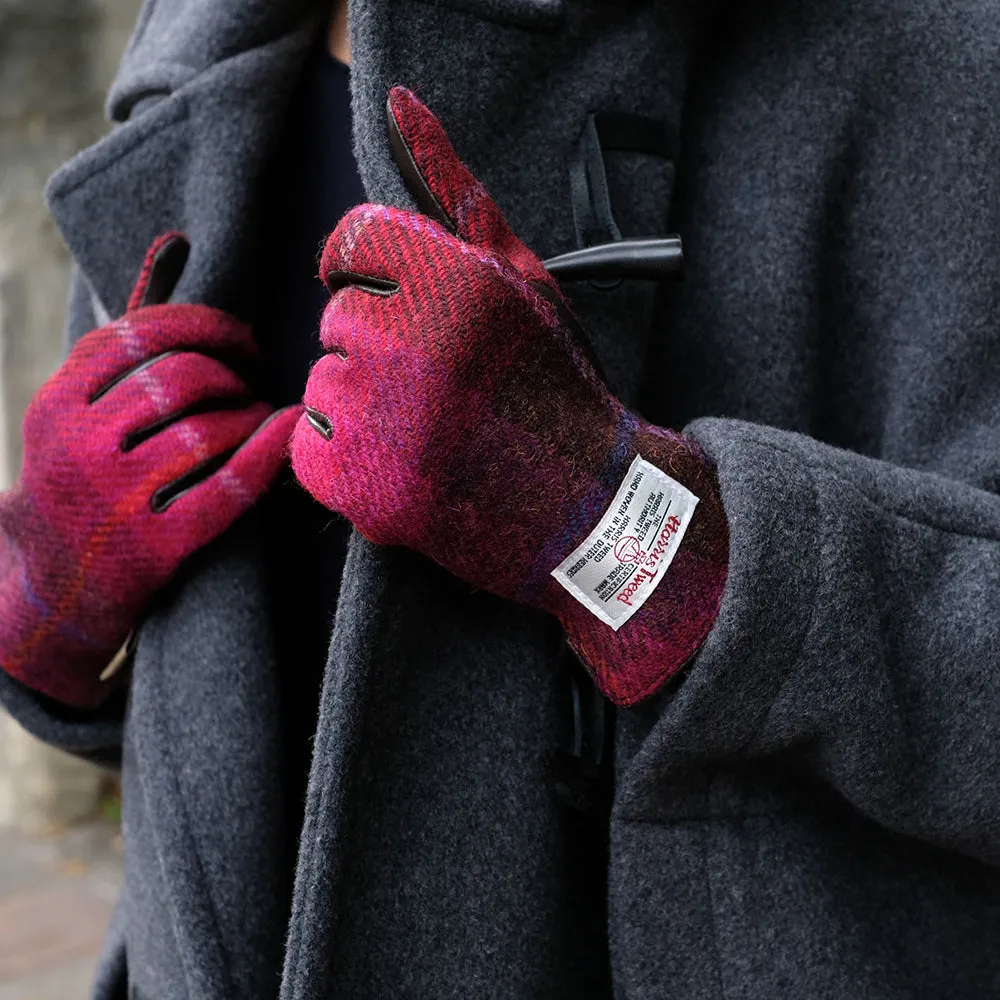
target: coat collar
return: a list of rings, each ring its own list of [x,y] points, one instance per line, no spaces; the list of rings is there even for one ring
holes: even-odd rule
[[[252,310],[253,277],[248,249],[252,242],[257,184],[302,61],[319,25],[315,16],[300,16],[290,29],[250,47],[232,51],[238,41],[256,40],[220,29],[211,36],[198,38],[199,0],[181,2],[187,26],[161,30],[156,20],[165,4],[147,4],[111,92],[108,109],[117,117],[130,116],[97,143],[76,156],[52,176],[46,194],[52,214],[72,254],[108,315],[121,314],[148,244],[168,228],[184,231],[192,242],[192,257],[175,294],[177,300],[201,301],[247,316]],[[189,38],[187,50],[179,46],[182,38]]]
[[[249,317],[253,315],[253,262],[257,185],[305,55],[327,15],[326,0],[146,0],[108,97],[107,112],[118,127],[56,171],[46,191],[51,214],[103,311],[114,317],[122,312],[147,247],[157,235],[171,228],[186,232],[192,244],[192,256],[174,296],[180,301],[201,301]],[[409,205],[409,198],[394,167],[385,135],[384,102],[388,82],[413,82],[410,63],[420,61],[393,37],[392,5],[384,0],[351,0],[356,151],[368,197],[390,204]],[[426,6],[490,21],[541,29],[553,29],[562,17],[565,0],[431,0]]]
[[[323,13],[324,0],[145,0],[136,25],[109,93],[107,107],[109,117],[115,121],[125,121],[135,103],[152,94],[171,93],[194,77],[235,56],[268,46],[297,30],[305,20],[316,21]]]

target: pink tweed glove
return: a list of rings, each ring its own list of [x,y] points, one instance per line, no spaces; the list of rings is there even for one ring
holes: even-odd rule
[[[186,241],[170,233],[153,244],[125,316],[80,338],[63,365],[32,400],[24,421],[24,464],[15,487],[0,495],[0,666],[25,685],[72,706],[96,707],[112,687],[100,678],[139,620],[152,595],[172,578],[183,561],[230,526],[267,489],[287,457],[287,443],[300,408],[272,413],[272,407],[255,401],[247,383],[227,364],[251,362],[256,350],[248,328],[228,314],[201,305],[148,303],[168,296],[164,272],[186,258]]]
[[[728,529],[713,468],[694,441],[650,424],[626,409],[609,391],[593,366],[560,290],[537,257],[513,234],[492,199],[457,158],[438,121],[410,91],[395,86],[388,101],[390,138],[401,170],[424,215],[369,203],[350,211],[327,240],[320,273],[333,294],[320,323],[325,355],[310,373],[304,400],[307,408],[292,436],[292,461],[297,477],[319,502],[344,514],[369,540],[416,549],[475,587],[557,615],[572,646],[606,695],[619,705],[631,705],[659,689],[697,651],[716,618],[728,569]]]

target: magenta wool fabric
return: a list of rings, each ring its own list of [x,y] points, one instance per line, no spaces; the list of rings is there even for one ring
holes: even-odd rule
[[[692,440],[651,425],[626,409],[608,390],[588,359],[563,296],[541,262],[512,232],[494,202],[455,155],[438,120],[410,91],[396,86],[389,95],[390,129],[401,168],[426,215],[370,204],[351,210],[329,238],[321,259],[321,275],[333,292],[320,326],[326,354],[312,370],[304,398],[307,410],[292,436],[292,463],[298,478],[321,503],[344,514],[369,540],[421,551],[470,585],[552,612],[603,692],[619,705],[632,705],[656,691],[697,651],[715,620],[725,584],[728,561],[728,530],[712,465]],[[700,500],[677,556],[652,596],[617,632],[589,612],[550,573],[596,527],[637,453],[691,490]]]
[[[183,561],[230,526],[267,489],[287,459],[287,443],[300,409],[278,411],[254,399],[248,385],[229,365],[251,362],[256,350],[248,328],[228,314],[197,304],[142,305],[156,255],[174,233],[155,243],[124,317],[82,337],[62,366],[35,396],[24,419],[24,468],[14,488],[0,495],[0,666],[26,686],[71,705],[85,708],[99,705],[110,689],[99,677],[136,625],[152,595],[171,579]]]

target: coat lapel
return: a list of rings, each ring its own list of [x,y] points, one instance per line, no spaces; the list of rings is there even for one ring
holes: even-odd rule
[[[174,297],[180,301],[199,301],[249,317],[254,307],[253,254],[258,181],[305,51],[315,34],[315,18],[306,18],[291,31],[257,47],[225,58],[196,73],[160,66],[156,98],[148,98],[151,70],[139,70],[140,52],[131,51],[113,91],[112,107],[122,110],[143,94],[142,109],[96,144],[72,159],[52,177],[47,192],[50,210],[72,254],[104,309],[111,316],[121,315],[148,244],[163,231],[176,228],[188,234],[193,252]]]

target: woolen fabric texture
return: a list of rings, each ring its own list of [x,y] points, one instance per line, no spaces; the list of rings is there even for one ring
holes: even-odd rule
[[[65,714],[2,674],[3,703],[33,732],[77,752],[123,758],[126,885],[109,943],[100,1000],[126,988],[144,1000],[608,997],[629,1000],[897,1000],[994,997],[1000,987],[1000,793],[1000,641],[1000,392],[995,361],[1000,294],[998,21],[992,4],[946,0],[832,0],[828,3],[608,4],[586,0],[358,0],[351,7],[355,147],[368,201],[412,209],[389,149],[383,107],[393,83],[418,92],[522,241],[541,259],[575,248],[568,164],[589,116],[602,109],[658,117],[678,140],[673,159],[608,150],[608,185],[623,235],[681,233],[688,267],[680,284],[565,288],[619,399],[651,422],[690,434],[715,462],[730,533],[729,577],[717,621],[691,665],[652,702],[618,712],[609,863],[585,874],[571,859],[579,824],[554,791],[551,762],[570,737],[571,703],[557,671],[564,639],[548,615],[467,587],[420,555],[351,539],[316,728],[304,829],[289,828],[282,807],[280,722],[275,716],[276,660],[254,511],[196,557],[158,599],[140,632],[126,716]],[[71,338],[97,326],[92,309],[121,314],[147,244],[163,230],[183,229],[194,247],[177,296],[252,318],[262,286],[254,252],[259,184],[299,69],[327,11],[261,0],[157,0],[147,5],[110,97],[120,127],[62,169],[50,187],[51,208],[80,268],[70,319]],[[587,878],[609,892],[609,926],[597,935],[580,917],[577,891]],[[289,839],[300,846],[295,879],[283,864]]]
[[[377,205],[363,205],[346,215],[325,245],[319,272],[333,294],[321,321],[321,341],[328,352],[311,370],[290,451],[296,475],[318,501],[345,515],[368,540],[420,551],[471,586],[554,613],[601,691],[618,705],[632,705],[662,687],[697,651],[715,620],[725,583],[729,535],[712,466],[695,441],[637,418],[611,395],[585,354],[559,286],[507,225],[492,199],[458,159],[435,116],[406,88],[394,87],[387,107],[442,219]],[[653,565],[658,587],[636,613],[616,631],[566,591],[550,574],[589,534],[601,520],[638,454],[696,493],[699,505],[671,564]],[[651,556],[661,531],[648,541]]]
[[[275,414],[272,406],[255,400],[247,382],[230,365],[252,364],[257,350],[248,327],[226,314],[198,304],[142,305],[156,258],[172,235],[166,233],[151,246],[124,317],[84,336],[33,399],[24,420],[24,468],[13,488],[0,494],[0,663],[19,682],[73,707],[94,708],[112,693],[113,683],[101,677],[154,596],[174,577],[184,560],[223,533],[265,493],[286,461],[288,437],[299,410]]]

